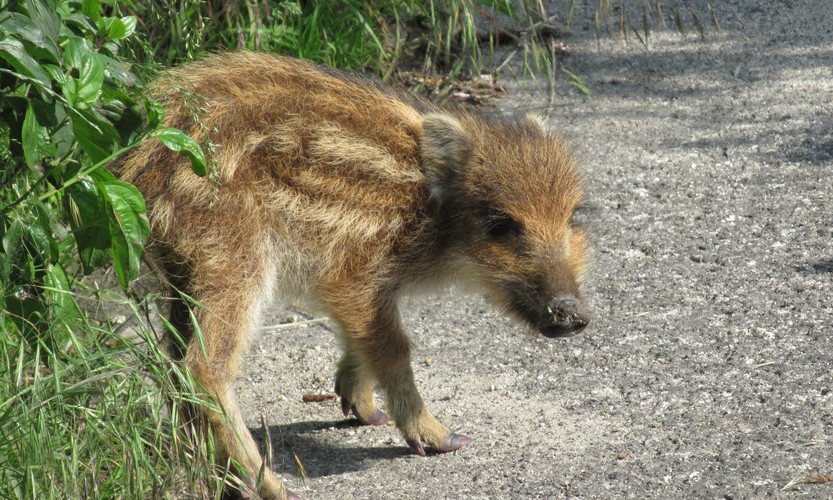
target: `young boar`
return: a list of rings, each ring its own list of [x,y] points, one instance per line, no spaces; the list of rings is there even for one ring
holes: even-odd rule
[[[414,453],[424,455],[424,444],[443,453],[463,447],[471,439],[451,432],[432,416],[417,390],[409,360],[411,345],[401,326],[396,302],[405,286],[455,278],[481,285],[493,301],[548,337],[566,337],[581,331],[590,322],[579,287],[585,263],[586,238],[571,218],[583,198],[580,177],[574,159],[534,116],[511,122],[484,119],[467,112],[447,112],[369,81],[286,57],[241,52],[214,56],[166,73],[152,88],[168,114],[164,124],[185,130],[200,143],[213,143],[214,181],[193,175],[187,160],[153,140],[145,143],[114,167],[121,178],[136,185],[147,199],[152,234],[147,251],[167,283],[202,303],[192,311],[202,333],[202,345],[192,334],[191,314],[184,300],[174,300],[169,319],[185,342],[174,349],[226,413],[207,414],[222,454],[238,462],[252,483],[263,462],[235,401],[233,386],[247,341],[258,327],[261,309],[275,298],[287,303],[299,301],[330,317],[339,330],[344,352],[336,371],[336,389],[345,417],[351,412],[364,424],[384,424],[389,418],[375,404],[373,390],[377,385],[386,396],[386,409]],[[270,499],[284,497],[283,483],[268,470],[259,494]]]

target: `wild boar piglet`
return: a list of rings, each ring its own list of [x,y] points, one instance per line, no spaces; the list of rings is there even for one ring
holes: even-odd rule
[[[344,353],[336,369],[336,388],[345,417],[351,412],[364,424],[384,424],[391,415],[413,453],[424,455],[424,444],[442,453],[463,447],[471,438],[451,432],[431,415],[416,388],[409,360],[411,345],[401,326],[397,303],[402,291],[438,282],[477,283],[495,303],[548,337],[566,337],[581,331],[590,321],[579,285],[585,267],[586,237],[572,217],[582,201],[581,177],[574,159],[537,116],[511,121],[486,119],[469,112],[444,110],[369,80],[286,57],[240,52],[213,56],[165,73],[151,88],[166,110],[165,125],[182,129],[202,144],[211,144],[212,175],[202,178],[193,174],[186,159],[153,140],[144,143],[113,167],[121,178],[136,185],[147,199],[151,233],[147,254],[173,291],[169,322],[178,332],[169,343],[173,357],[183,360],[225,412],[207,414],[222,456],[238,463],[244,479],[253,486],[263,461],[235,400],[233,385],[246,344],[258,328],[262,309],[273,300],[304,305],[329,317],[338,329]],[[258,491],[265,498],[285,498],[284,483],[268,471]],[[385,396],[387,415],[376,406],[373,391],[377,386]],[[201,303],[191,310],[178,291]],[[202,339],[195,338],[192,319],[196,319]]]

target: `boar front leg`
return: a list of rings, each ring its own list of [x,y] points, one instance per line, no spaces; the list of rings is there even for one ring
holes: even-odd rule
[[[351,385],[365,401],[369,398],[371,406],[364,410],[366,415],[378,416],[372,398],[372,384],[360,374],[367,373],[375,378],[386,395],[387,409],[414,454],[425,456],[423,442],[438,452],[453,451],[469,443],[470,437],[452,433],[433,416],[425,405],[415,386],[413,371],[410,365],[410,342],[402,330],[396,305],[380,299],[367,301],[350,299],[342,294],[338,301],[331,303],[331,314],[342,328],[347,348],[337,374],[337,382],[340,395],[350,394],[343,385],[345,381],[361,380]],[[342,403],[343,408],[356,403],[354,399]]]

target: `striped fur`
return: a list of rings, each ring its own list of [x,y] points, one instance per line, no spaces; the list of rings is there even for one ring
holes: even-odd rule
[[[193,175],[186,159],[150,140],[113,167],[121,178],[135,184],[147,198],[152,234],[148,252],[168,283],[203,303],[194,311],[204,338],[205,354],[193,338],[187,307],[180,301],[173,304],[170,319],[187,341],[172,351],[186,360],[207,391],[218,399],[228,416],[208,415],[224,454],[240,463],[251,480],[263,463],[235,402],[231,387],[247,340],[258,325],[260,311],[270,300],[301,301],[329,315],[340,328],[345,352],[337,371],[337,389],[344,407],[365,423],[379,423],[387,418],[376,408],[372,389],[377,385],[387,396],[387,409],[413,450],[421,454],[423,442],[443,452],[466,444],[432,417],[415,388],[409,361],[410,344],[399,323],[397,301],[402,289],[450,277],[482,285],[496,303],[545,333],[579,330],[587,322],[579,287],[584,267],[585,237],[570,219],[582,197],[580,175],[569,152],[532,117],[513,123],[486,120],[468,113],[443,111],[370,81],[283,57],[242,52],[215,56],[165,73],[152,90],[167,112],[165,124],[185,130],[199,142],[212,142],[217,183]],[[270,473],[259,491],[266,498],[283,498],[283,485]],[[552,309],[556,297],[569,297],[578,310],[556,316]]]

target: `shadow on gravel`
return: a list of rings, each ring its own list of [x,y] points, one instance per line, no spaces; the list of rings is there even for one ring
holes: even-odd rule
[[[775,93],[771,102],[756,100],[755,89],[773,87],[772,92],[803,92],[802,88],[786,87],[779,89],[777,83],[798,72],[808,75],[807,85],[830,78],[815,70],[829,68],[833,50],[819,50],[818,38],[805,41],[762,37],[752,38],[742,29],[724,29],[719,36],[702,44],[692,44],[690,39],[666,40],[654,50],[592,51],[565,61],[564,65],[581,77],[597,96],[603,96],[615,105],[606,110],[592,109],[588,113],[609,115],[612,122],[627,116],[635,124],[650,124],[660,121],[668,124],[668,141],[657,141],[657,150],[698,150],[729,158],[740,149],[767,161],[783,161],[828,167],[833,161],[833,127],[820,106],[815,116],[809,103],[807,109],[779,108],[772,104],[784,101]],[[693,127],[706,131],[690,142],[681,130]],[[644,100],[657,100],[667,106],[642,106]],[[593,37],[590,31],[575,36],[586,41]],[[580,117],[581,110],[570,112]]]
[[[833,258],[822,260],[813,263],[808,266],[797,266],[796,271],[804,273],[821,274],[828,274],[833,273]]]
[[[833,162],[833,125],[831,128],[826,130],[820,129],[810,132],[808,137],[801,141],[800,146],[786,153],[787,160],[795,162],[817,165],[828,166]]]
[[[670,98],[682,95],[693,98],[707,96],[734,86],[740,86],[771,81],[785,75],[814,68],[829,69],[829,61],[833,60],[833,50],[818,50],[815,45],[809,44],[806,50],[812,57],[795,57],[796,45],[792,43],[769,47],[763,47],[743,42],[741,35],[727,34],[713,45],[706,44],[700,47],[693,47],[665,52],[652,51],[617,53],[602,50],[583,55],[593,64],[592,58],[602,57],[604,62],[595,69],[604,76],[594,79],[594,75],[584,72],[585,62],[581,61],[577,63],[581,71],[580,76],[586,83],[611,85],[625,95],[642,94],[653,97]],[[680,77],[696,76],[700,84],[680,87]],[[779,60],[778,68],[774,69],[766,61]],[[732,48],[726,48],[723,44],[733,44]],[[673,42],[664,44],[673,48]],[[680,44],[689,44],[683,40]]]
[[[348,429],[362,426],[357,420],[352,418],[334,421],[315,421],[299,422],[286,425],[271,425],[270,431],[274,453],[273,461],[277,464],[285,456],[288,467],[275,467],[279,470],[293,469],[290,450],[295,450],[308,477],[313,478],[337,475],[364,470],[373,466],[373,462],[401,458],[410,456],[410,451],[404,443],[386,444],[371,446],[339,446],[323,436],[321,432],[330,429]],[[257,442],[263,442],[263,433],[261,428],[249,428]],[[344,441],[351,438],[344,434]]]

